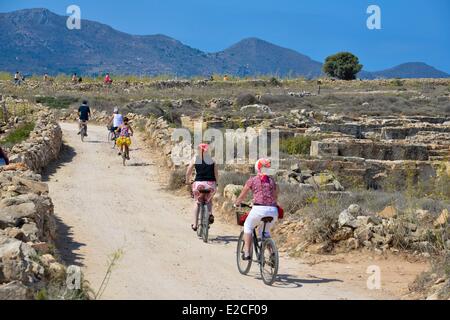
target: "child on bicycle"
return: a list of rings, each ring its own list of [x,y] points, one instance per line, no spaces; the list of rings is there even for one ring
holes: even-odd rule
[[[195,202],[193,212],[193,224],[191,224],[192,230],[197,231],[198,225],[199,203],[202,196],[206,198],[209,214],[209,222],[211,225],[214,221],[214,217],[212,214],[212,199],[217,189],[218,173],[218,168],[212,157],[208,154],[209,144],[202,143],[198,147],[197,155],[193,158],[186,171],[186,184],[189,185],[194,167],[196,172],[195,180],[192,186],[192,190]],[[210,190],[210,193],[206,194],[202,194],[199,190]]]
[[[263,172],[263,168],[270,168],[271,164],[270,160],[262,158],[255,163],[255,170],[258,174],[248,179],[241,193],[235,202],[235,206],[240,206],[241,202],[245,199],[249,191],[252,191],[253,195],[253,207],[245,221],[244,226],[244,253],[242,259],[245,260],[251,260],[251,255],[250,253],[252,241],[252,234],[254,229],[261,224],[261,219],[265,217],[273,217],[272,222],[266,224],[266,234],[270,235],[270,229],[274,224],[278,218],[277,197],[278,199],[278,187],[274,179],[270,176]],[[261,228],[259,228],[260,236],[262,232]]]
[[[119,133],[119,137],[117,138],[116,143],[120,150],[118,154],[119,156],[123,154],[124,154],[127,160],[130,160],[129,155],[129,147],[131,144],[131,138],[130,138],[133,134],[134,133],[132,128],[129,123],[129,120],[126,116],[123,120],[123,124],[118,127],[117,132]]]

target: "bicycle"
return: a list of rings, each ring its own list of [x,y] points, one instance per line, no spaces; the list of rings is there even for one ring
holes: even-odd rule
[[[197,237],[202,238],[205,243],[209,242],[208,241],[208,237],[210,225],[210,214],[208,206],[207,196],[213,191],[209,189],[203,189],[198,191],[202,194],[199,199],[200,203],[198,203],[198,208],[199,208],[198,212],[197,221]],[[194,194],[191,188],[191,197],[194,198]],[[191,186],[192,184],[194,182],[191,182]]]
[[[82,121],[81,124],[80,133],[81,141],[84,142],[84,139],[87,135],[87,123],[84,121]]]
[[[121,155],[123,164],[124,167],[126,164],[126,160],[130,160],[129,153],[129,144],[123,144],[122,147],[117,146],[120,148],[119,155]],[[119,139],[121,137],[119,136],[115,139]],[[129,135],[132,136],[132,134]],[[127,138],[129,138],[128,136]]]
[[[130,159],[129,158],[129,147],[127,146],[125,146],[123,151],[121,155],[122,156],[123,166],[126,166],[126,160]]]
[[[279,263],[279,255],[278,250],[274,241],[272,238],[266,236],[266,225],[273,221],[273,217],[265,217],[260,220],[263,222],[262,238],[258,239],[256,231],[256,227],[253,231],[253,235],[252,239],[253,243],[253,247],[251,247],[250,256],[250,260],[243,260],[244,252],[244,231],[241,232],[237,245],[237,251],[236,251],[238,271],[242,274],[247,275],[251,268],[252,262],[258,263],[260,267],[260,271],[263,282],[267,285],[272,285],[275,280],[278,273]],[[238,224],[243,225],[241,218],[241,212],[238,210],[236,211]],[[250,205],[241,204],[241,207],[253,208]],[[253,252],[254,250],[256,259],[253,261]],[[267,251],[268,256],[265,255]]]
[[[112,141],[113,141],[113,145],[112,148],[114,149],[116,145],[116,139],[118,138],[118,134],[117,132],[112,130],[112,128],[108,126],[107,128],[108,130],[107,142],[110,143]]]

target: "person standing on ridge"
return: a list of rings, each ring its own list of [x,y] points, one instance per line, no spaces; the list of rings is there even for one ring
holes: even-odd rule
[[[21,76],[19,71],[16,71],[15,75],[14,76],[14,81],[15,85],[20,85],[21,83]]]
[[[108,72],[105,77],[104,82],[106,84],[111,85],[113,81],[110,76]]]

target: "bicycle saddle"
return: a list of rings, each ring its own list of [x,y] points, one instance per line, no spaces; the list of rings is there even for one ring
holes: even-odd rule
[[[265,217],[260,220],[266,223],[269,223],[273,221],[273,217]]]
[[[208,189],[201,189],[203,190],[199,190],[199,193],[206,194],[208,194],[212,191]]]

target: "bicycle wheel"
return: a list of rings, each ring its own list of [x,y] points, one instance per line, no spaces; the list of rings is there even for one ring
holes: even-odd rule
[[[84,138],[86,134],[86,127],[83,125],[82,125],[80,133],[82,143],[83,141],[84,143]]]
[[[124,151],[122,152],[122,156],[123,166],[127,165],[126,164],[126,152]]]
[[[203,218],[202,220],[203,214],[203,209],[200,205],[197,219],[197,235],[198,237],[202,237],[202,224]]]
[[[202,224],[203,232],[202,237],[204,242],[206,243],[208,242],[209,226],[209,213],[207,205],[206,204],[201,206],[203,207]]]
[[[114,136],[114,133],[112,131],[108,130],[107,142],[109,143],[113,140]]]
[[[263,241],[261,248],[260,257],[260,268],[261,274],[263,281],[266,285],[272,285],[276,278],[278,272],[279,262],[279,256],[277,248],[275,242],[270,238]]]
[[[239,238],[237,245],[236,257],[237,259],[237,266],[240,273],[244,275],[248,274],[250,270],[252,262],[252,259],[248,260],[244,260],[243,261],[242,256],[244,252],[244,232],[242,231]]]
[[[112,146],[113,150],[117,145],[117,143],[118,135],[116,133],[112,133],[112,137],[111,140],[113,144]]]

